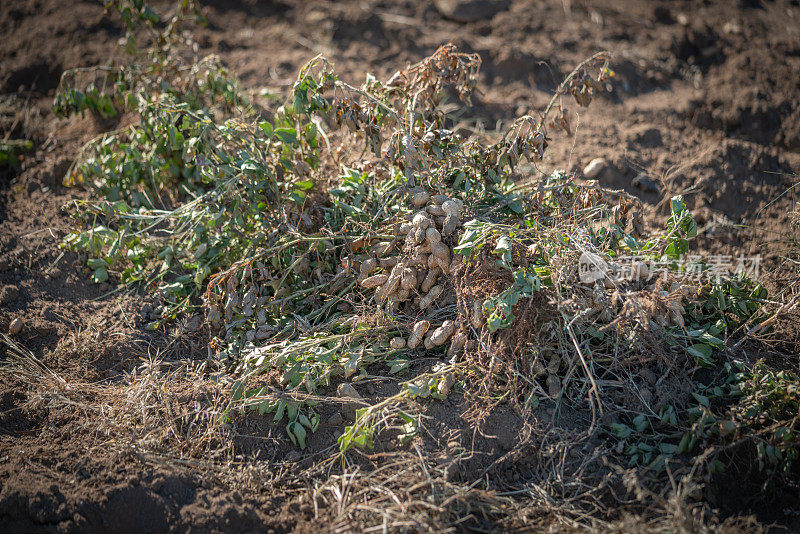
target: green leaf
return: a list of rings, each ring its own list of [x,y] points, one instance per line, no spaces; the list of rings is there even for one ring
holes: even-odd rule
[[[648,426],[648,422],[647,417],[643,414],[638,414],[633,420],[633,425],[637,432],[643,432]]]
[[[305,449],[306,443],[307,432],[303,425],[296,421],[288,424],[287,427],[287,431],[290,437],[294,443],[298,445],[301,449]]]
[[[677,215],[686,207],[683,201],[683,197],[680,195],[678,195],[671,198],[671,210],[673,215]]]
[[[695,357],[698,364],[704,366],[711,366],[714,362],[712,355],[713,350],[711,346],[704,344],[693,344],[686,349],[689,354]]]
[[[276,412],[273,418],[273,423],[276,423],[283,419],[287,406],[285,402],[279,400]]]
[[[274,129],[271,123],[270,123],[266,121],[259,123],[259,126],[266,136],[268,138],[272,138],[274,133]]]
[[[610,426],[613,435],[620,439],[624,439],[630,436],[632,432],[631,428],[624,424],[618,423],[612,423]]]
[[[520,199],[516,199],[508,203],[508,206],[511,210],[512,211],[517,214],[523,214],[524,212],[524,206],[521,200]]]
[[[91,278],[95,283],[101,283],[105,282],[109,279],[109,275],[107,270],[104,266],[99,268],[95,269]]]
[[[87,266],[94,270],[100,269],[107,268],[107,263],[105,259],[95,258],[87,260]]]
[[[274,134],[280,141],[286,144],[293,144],[297,142],[297,138],[296,131],[291,128],[279,128],[274,130]]]
[[[232,393],[231,393],[233,401],[239,400],[244,396],[246,383],[244,380],[237,380],[233,385],[232,389]]]

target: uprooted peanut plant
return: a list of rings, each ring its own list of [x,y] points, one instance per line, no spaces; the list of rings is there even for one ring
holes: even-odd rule
[[[672,198],[667,228],[648,231],[638,199],[563,171],[541,171],[550,135],[572,135],[566,101],[586,106],[612,82],[608,54],[599,53],[583,62],[560,84],[547,109],[518,118],[506,131],[481,136],[461,127],[444,109],[471,105],[481,61],[449,44],[382,81],[370,76],[358,87],[339,79],[332,63],[320,56],[304,65],[282,106],[267,110],[246,94],[216,57],[193,60],[181,22],[192,10],[187,3],[166,26],[140,2],[108,2],[128,24],[130,61],[122,67],[65,72],[56,101],[57,112],[125,116],[124,126],[89,143],[68,173],[67,184],[89,188],[92,198],[72,204],[76,227],[63,246],[85,253],[92,278],[154,295],[155,305],[145,312],[147,330],[167,331],[190,317],[208,337],[209,355],[199,370],[230,388],[230,399],[217,424],[254,412],[271,415],[301,450],[320,423],[320,407],[335,402],[358,408],[338,439],[339,452],[370,448],[381,438],[409,442],[425,431],[424,406],[456,392],[466,398],[469,419],[478,425],[501,403],[513,406],[525,421],[533,421],[542,401],[556,409],[552,422],[537,421],[539,431],[556,428],[562,406],[587,415],[575,442],[601,439],[605,451],[658,488],[665,476],[711,478],[728,468],[743,470],[733,453],[751,447],[767,488],[796,472],[798,448],[797,377],[725,357],[724,348],[747,326],[765,320],[766,290],[745,276],[709,276],[703,261],[688,266],[684,260],[697,227],[681,197]],[[351,385],[378,375],[396,377],[396,392],[370,404]],[[139,48],[135,36],[150,36],[152,47]]]

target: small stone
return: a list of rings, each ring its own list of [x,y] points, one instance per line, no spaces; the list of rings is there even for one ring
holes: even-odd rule
[[[603,158],[595,158],[584,168],[583,173],[586,178],[593,179],[597,178],[608,166],[607,161]]]
[[[8,285],[0,289],[0,305],[6,306],[11,304],[18,298],[19,294],[19,288],[15,285]]]
[[[49,273],[51,278],[53,279],[57,279],[61,277],[62,273],[62,271],[58,268],[56,267],[49,271]]]
[[[344,423],[344,419],[341,413],[337,410],[327,421],[327,426],[337,427]]]
[[[11,321],[9,328],[9,333],[13,335],[19,334],[22,331],[24,324],[21,318],[16,318]]]
[[[634,186],[647,192],[658,193],[661,191],[657,183],[648,177],[646,174],[643,173],[636,176],[631,182]]]

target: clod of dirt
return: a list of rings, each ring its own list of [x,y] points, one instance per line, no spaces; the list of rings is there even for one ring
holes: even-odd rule
[[[594,179],[598,177],[604,170],[608,168],[608,162],[603,158],[595,158],[584,168],[583,172],[584,176],[590,179]]]
[[[658,22],[665,24],[672,24],[676,21],[669,8],[665,6],[656,6],[653,11],[654,17]]]
[[[632,181],[632,185],[644,191],[658,194],[660,191],[658,184],[653,180],[649,178],[646,174],[642,173],[635,177]]]
[[[5,306],[9,305],[14,302],[18,298],[19,294],[19,290],[17,286],[13,285],[8,285],[0,289],[0,304]]]
[[[362,399],[362,397],[353,386],[349,383],[346,382],[339,385],[337,389],[338,396],[342,398],[350,398],[360,400]]]
[[[19,334],[22,331],[24,324],[21,318],[16,318],[11,321],[9,328],[9,333],[13,335]]]
[[[327,425],[333,427],[337,427],[341,425],[344,421],[342,414],[337,410],[326,422]]]
[[[341,398],[347,398],[354,399],[359,401],[362,400],[362,396],[358,392],[350,383],[345,382],[339,385],[337,389],[338,396]],[[356,411],[360,406],[360,402],[348,402],[343,404],[341,409],[344,416],[349,420],[354,420],[356,416]]]
[[[186,321],[185,328],[186,331],[191,333],[196,332],[200,329],[202,322],[201,324],[202,317],[199,315],[195,315]]]
[[[508,9],[510,5],[509,0],[435,0],[434,4],[439,13],[446,18],[465,23],[483,20],[490,19],[499,13]]]

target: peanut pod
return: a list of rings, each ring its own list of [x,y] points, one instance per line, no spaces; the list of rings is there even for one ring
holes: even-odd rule
[[[420,226],[415,226],[411,232],[407,237],[408,243],[409,241],[412,246],[421,244],[425,239],[426,233],[426,229]]]
[[[436,243],[440,243],[442,239],[441,240],[441,235],[439,231],[435,227],[431,226],[426,231],[426,243],[430,246],[428,247],[433,247]]]
[[[471,323],[473,327],[477,330],[481,328],[484,319],[483,314],[483,300],[477,299],[473,304],[473,308],[471,318]]]
[[[367,288],[372,288],[383,285],[385,283],[386,283],[389,277],[385,274],[377,274],[364,279],[361,282],[362,287]]]
[[[452,200],[448,200],[443,203],[441,207],[443,212],[448,215],[452,215],[458,217],[459,213],[459,207],[456,201]]]
[[[427,274],[420,286],[421,293],[428,293],[435,283],[438,273],[437,268],[427,270]]]
[[[442,286],[434,285],[430,290],[426,296],[420,299],[419,308],[423,310],[430,306],[439,296],[443,290]]]
[[[392,250],[394,246],[394,242],[379,242],[372,246],[371,251],[374,254],[378,257],[382,257]]]
[[[446,396],[450,391],[452,387],[455,383],[455,376],[452,372],[446,374],[439,382],[437,385],[437,391],[439,395]]]
[[[423,231],[427,229],[431,225],[432,221],[431,220],[426,213],[422,212],[417,212],[412,220],[412,225],[417,228],[422,228]]]
[[[446,261],[439,258],[435,258],[434,263],[435,267],[440,269],[444,274],[448,274],[450,271],[450,263]]]
[[[412,332],[408,339],[407,346],[411,349],[415,349],[420,343],[423,339],[423,337],[430,327],[430,322],[426,320],[422,320],[415,323],[412,328]]]
[[[561,381],[559,377],[551,373],[546,380],[546,384],[548,388],[548,394],[552,397],[556,397],[560,394],[561,388]]]
[[[429,331],[427,335],[424,340],[424,346],[426,350],[432,350],[435,346],[432,341],[433,331]]]
[[[359,270],[360,274],[364,275],[364,277],[373,271],[378,267],[378,259],[371,257],[361,263]]]
[[[463,266],[463,256],[457,253],[453,255],[452,260],[449,267],[449,272],[454,273]]]
[[[547,368],[549,373],[553,374],[557,373],[560,367],[561,363],[561,358],[558,354],[554,354],[549,361]]]
[[[408,266],[414,267],[419,266],[426,266],[428,262],[428,255],[420,252],[421,253],[414,254],[408,263]]]
[[[450,249],[443,243],[439,242],[431,246],[432,254],[436,257],[447,262],[448,266],[450,262]]]
[[[387,300],[387,304],[386,308],[388,313],[392,314],[396,313],[396,312],[399,307],[401,301],[397,293],[393,293],[388,296]]]
[[[455,330],[455,323],[451,320],[445,320],[443,324],[432,332],[431,339],[432,345],[439,346],[443,344],[451,337]]]
[[[437,205],[431,205],[427,206],[426,211],[432,216],[437,217],[445,215],[446,213],[442,207],[443,206]]]
[[[466,334],[464,331],[460,331],[453,336],[449,347],[447,353],[447,357],[450,358],[459,353],[463,351],[468,339]]]
[[[379,266],[385,269],[391,268],[395,266],[398,262],[399,261],[397,257],[390,257],[386,258],[381,258],[379,261]]]
[[[444,220],[442,227],[442,235],[449,236],[454,233],[458,225],[459,220],[457,216],[451,215],[447,215]]]
[[[414,208],[418,209],[428,203],[430,199],[430,193],[423,191],[415,193],[412,197],[412,204]]]
[[[411,268],[404,268],[401,277],[400,286],[403,290],[410,291],[416,287],[417,278],[416,271]]]
[[[399,262],[392,270],[388,278],[379,293],[377,299],[379,303],[383,303],[389,296],[395,292],[399,285],[402,271],[405,267],[404,262]]]

